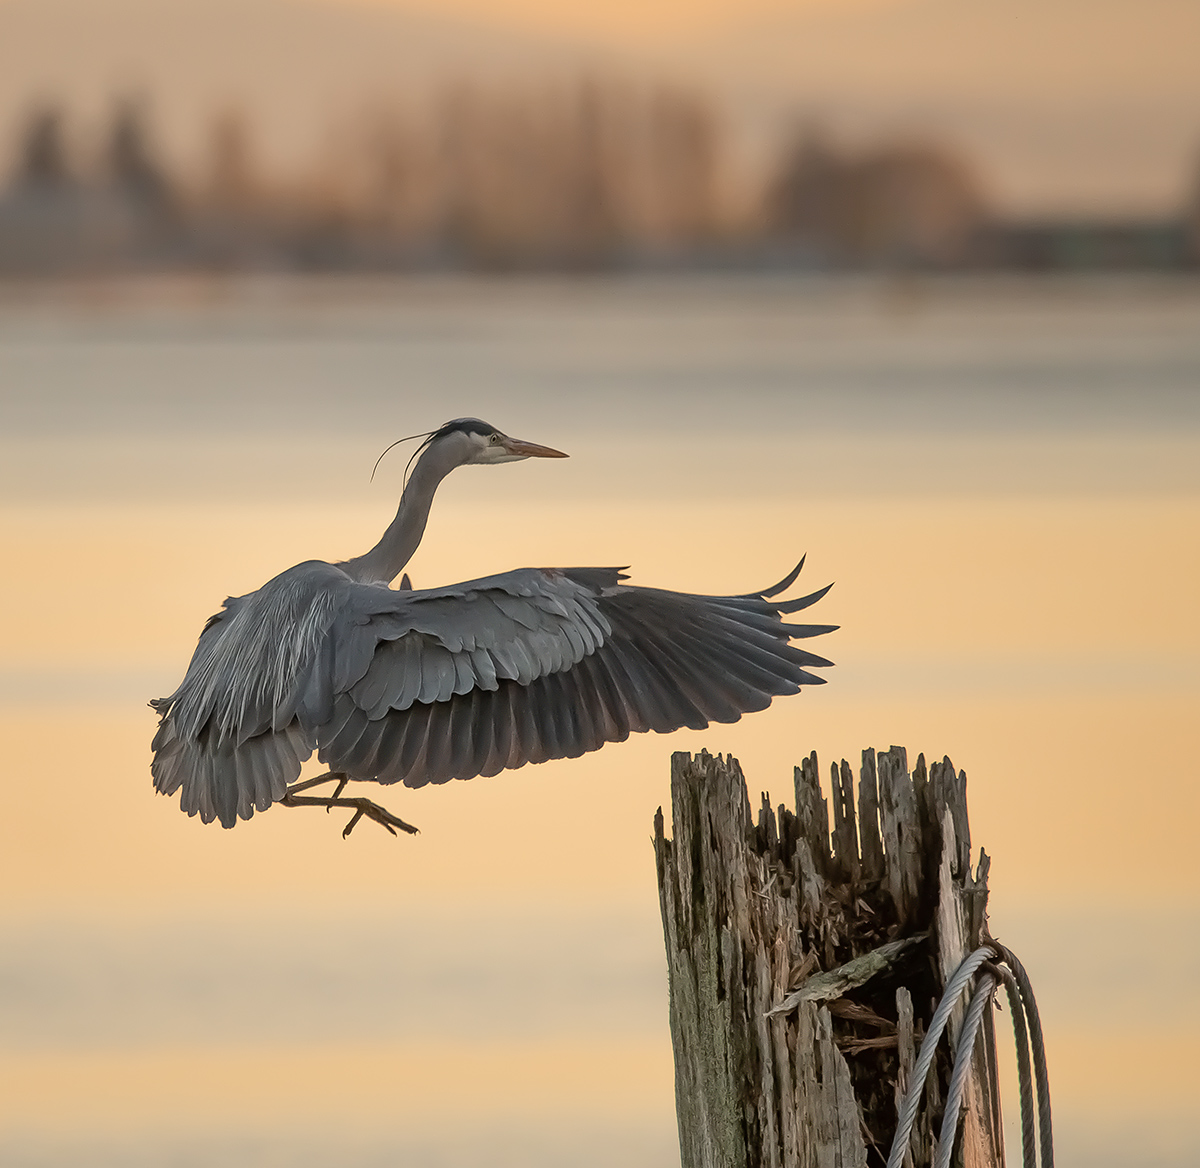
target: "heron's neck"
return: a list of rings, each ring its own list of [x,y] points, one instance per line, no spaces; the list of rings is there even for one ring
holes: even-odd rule
[[[418,461],[402,494],[396,515],[380,540],[369,552],[338,565],[353,578],[364,583],[391,582],[405,567],[421,542],[435,492],[441,481],[457,463],[447,461],[429,450]]]

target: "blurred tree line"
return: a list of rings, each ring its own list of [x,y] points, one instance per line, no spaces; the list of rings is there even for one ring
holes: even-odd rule
[[[1189,236],[1186,222],[1098,229],[1074,223],[1072,236],[1057,224],[1003,224],[995,218],[970,167],[950,150],[932,144],[892,143],[852,151],[809,129],[785,137],[757,182],[740,173],[719,115],[703,96],[686,90],[581,80],[573,83],[450,87],[424,105],[375,104],[334,126],[307,171],[287,180],[268,174],[257,154],[252,126],[243,112],[229,108],[213,118],[205,161],[194,174],[171,173],[155,146],[144,103],[118,102],[97,150],[73,149],[62,111],[49,105],[28,114],[0,203],[0,273],[50,273],[160,269],[377,269],[436,267],[489,269],[583,269],[655,265],[959,268],[976,264],[1053,268],[1078,257],[1176,267],[1188,258]]]

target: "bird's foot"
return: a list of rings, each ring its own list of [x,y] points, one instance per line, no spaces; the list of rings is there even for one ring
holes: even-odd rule
[[[356,807],[355,813],[343,830],[343,838],[347,837],[361,818],[366,817],[381,825],[392,834],[396,834],[396,827],[408,834],[417,834],[420,829],[395,816],[385,808],[365,798],[354,798],[339,801],[339,805],[351,804]]]
[[[355,813],[343,831],[343,838],[347,837],[362,817],[373,820],[395,836],[397,828],[407,833],[416,834],[419,829],[393,815],[383,807],[366,798],[358,797],[343,798],[342,793],[349,780],[348,776],[335,772],[290,785],[279,803],[284,806],[324,806],[327,812],[336,807],[352,809]],[[338,783],[333,796],[311,796],[298,793],[327,782]]]

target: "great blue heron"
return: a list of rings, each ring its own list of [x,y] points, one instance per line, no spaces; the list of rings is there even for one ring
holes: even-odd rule
[[[455,467],[565,454],[508,436],[482,420],[454,419],[424,438],[394,518],[375,548],[346,562],[307,561],[290,568],[250,594],[228,600],[204,627],[184,680],[173,695],[150,703],[160,715],[151,769],[158,792],[181,792],[181,809],[228,828],[275,803],[353,808],[346,835],[363,814],[389,829],[417,830],[367,799],[341,798],[349,779],[422,786],[582,754],[635,732],[706,728],[710,721],[729,722],[822,679],[807,670],[832,663],[788,642],[829,632],[837,626],[785,624],[780,618],[817,602],[829,588],[789,601],[772,599],[792,585],[804,561],[775,587],[742,596],[710,597],[626,585],[620,568],[521,569],[441,588],[397,591],[387,586],[402,571],[421,541],[437,485]],[[329,773],[297,783],[302,764],[316,749]],[[339,784],[330,798],[298,794],[327,781]]]

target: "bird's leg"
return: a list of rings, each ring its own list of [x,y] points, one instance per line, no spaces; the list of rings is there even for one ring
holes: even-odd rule
[[[295,794],[301,791],[329,782],[338,782],[332,798],[335,799],[339,798],[350,780],[348,776],[342,773],[330,771],[323,775],[291,785],[287,789],[287,794]],[[330,804],[326,806],[327,815],[334,805]]]
[[[381,806],[368,799],[359,797],[342,798],[342,792],[349,781],[349,777],[339,772],[330,772],[324,775],[290,785],[280,803],[284,806],[323,806],[328,811],[335,807],[353,809],[355,813],[343,832],[343,838],[347,837],[361,818],[366,817],[378,823],[395,836],[397,827],[410,834],[416,834],[418,829],[393,815]],[[298,793],[327,782],[338,783],[333,796],[309,796]]]
[[[332,798],[339,799],[351,778],[343,773],[330,771],[323,775],[291,785],[287,788],[287,794],[295,794],[301,791],[329,782],[338,782]],[[332,808],[332,804],[326,807],[327,813]]]
[[[335,782],[339,784],[334,797],[339,795],[349,780],[347,776],[339,772],[330,771],[322,775],[306,780],[292,784],[287,787],[287,794],[292,795],[328,782]]]

